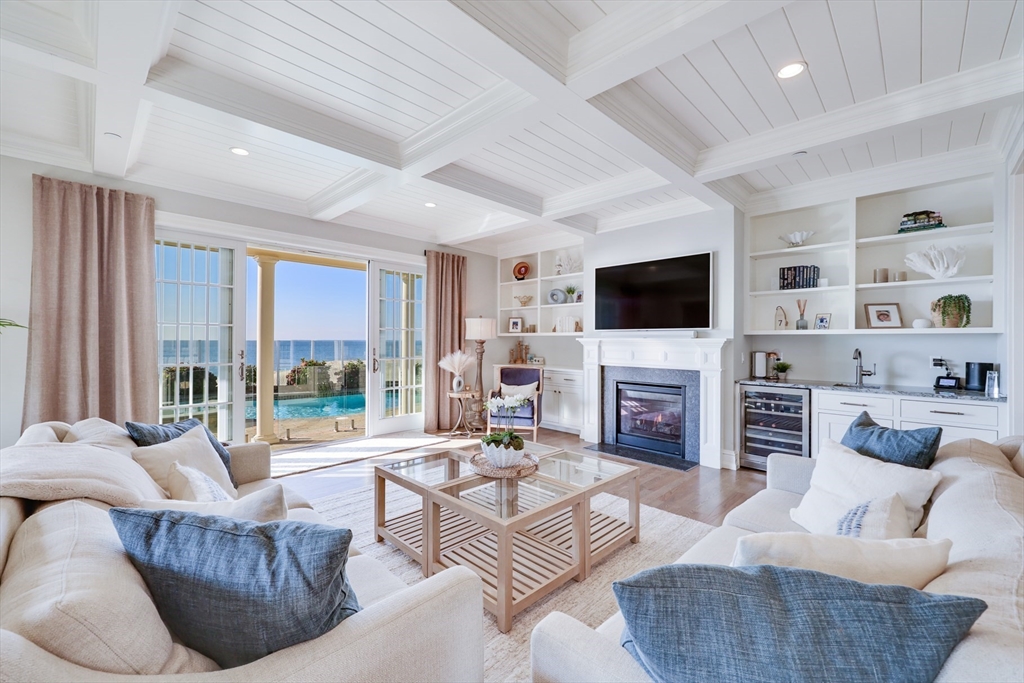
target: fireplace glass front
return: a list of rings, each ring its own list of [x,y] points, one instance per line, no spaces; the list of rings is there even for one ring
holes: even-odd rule
[[[618,383],[617,387],[618,405],[618,419],[616,443],[651,450],[683,457],[685,438],[685,387]]]

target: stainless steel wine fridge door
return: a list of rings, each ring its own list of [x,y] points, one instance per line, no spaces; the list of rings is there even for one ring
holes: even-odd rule
[[[742,466],[763,470],[767,468],[767,456],[771,453],[783,453],[810,458],[810,391],[806,389],[774,388],[757,385],[740,385],[739,398],[740,434],[740,462]]]

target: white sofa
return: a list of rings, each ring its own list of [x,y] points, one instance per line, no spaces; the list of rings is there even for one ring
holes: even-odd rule
[[[196,673],[124,675],[89,669],[51,654],[45,642],[32,642],[16,633],[0,629],[0,681],[80,681],[84,682],[143,681],[483,681],[484,662],[482,585],[478,575],[464,568],[448,569],[409,588],[380,563],[353,548],[347,566],[348,576],[363,609],[320,638],[281,650],[252,663],[232,669]],[[270,449],[265,443],[230,446],[233,473],[241,496],[278,482],[270,479]],[[0,497],[0,581],[4,580],[9,551],[17,552],[16,532],[36,508],[46,508],[34,502],[11,497]],[[42,443],[53,444],[75,440],[75,426],[51,422],[29,428],[15,447]],[[326,523],[299,494],[285,489],[290,519]],[[125,450],[120,428],[104,422],[107,445],[115,441]],[[101,524],[110,518],[91,516]],[[104,509],[110,506],[85,501]],[[9,449],[0,452],[1,460]]]
[[[1014,437],[992,444],[974,440],[957,441],[941,448],[932,467],[944,476],[934,493],[926,519],[916,535],[934,539],[949,538],[953,543],[946,571],[924,588],[927,592],[978,597],[990,606],[951,655],[937,679],[941,681],[1024,681],[1024,477],[1024,437]],[[649,681],[649,677],[618,641],[625,622],[618,612],[594,630],[563,613],[555,612],[545,617],[533,630],[531,644],[533,683]],[[765,531],[805,531],[789,519],[789,510],[798,505],[809,484],[815,460],[776,454],[768,458],[767,487],[727,515],[723,524],[695,544],[676,563],[730,565],[739,537]]]

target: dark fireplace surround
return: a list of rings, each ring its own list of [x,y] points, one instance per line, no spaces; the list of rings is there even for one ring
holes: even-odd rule
[[[603,366],[602,371],[602,443],[610,445],[637,448],[666,456],[699,463],[700,375],[699,371],[611,366]],[[621,400],[625,402],[624,415]]]

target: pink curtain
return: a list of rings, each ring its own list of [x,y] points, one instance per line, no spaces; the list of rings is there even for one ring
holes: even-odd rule
[[[154,259],[155,213],[154,200],[150,197],[34,175],[33,180],[33,246],[26,391],[22,427],[44,421],[57,420],[71,423],[90,417],[100,417],[121,425],[127,420],[156,422],[158,415],[158,389]]]
[[[457,418],[458,405],[446,395],[451,388],[444,380],[437,363],[444,355],[462,348],[464,336],[464,324],[467,288],[466,275],[466,257],[443,252],[426,251],[427,263],[425,307],[424,380],[424,427],[427,432],[452,429]]]

